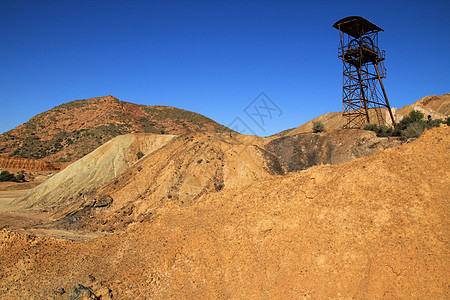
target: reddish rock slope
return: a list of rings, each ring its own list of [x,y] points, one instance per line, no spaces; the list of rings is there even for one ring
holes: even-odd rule
[[[232,131],[208,118],[196,113],[176,108],[164,106],[154,106],[140,105],[120,100],[112,96],[106,96],[82,100],[77,100],[63,104],[33,117],[28,122],[0,135],[0,156],[10,156],[32,158],[46,158],[50,161],[74,161],[94,150],[109,140],[118,135],[130,133],[149,133],[178,135],[184,133],[201,131],[208,132],[225,132]]]
[[[0,169],[4,169],[12,171],[18,171],[22,170],[27,171],[50,171],[59,170],[64,167],[64,163],[54,163],[39,159],[20,158],[16,157],[4,157],[0,156]]]

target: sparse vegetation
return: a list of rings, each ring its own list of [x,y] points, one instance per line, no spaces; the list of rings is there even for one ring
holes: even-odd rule
[[[438,119],[434,120],[430,118],[426,121],[423,113],[419,111],[412,110],[409,115],[405,117],[398,123],[394,127],[384,126],[379,126],[375,124],[367,124],[364,129],[373,131],[380,137],[398,136],[406,139],[419,137],[425,129],[429,129],[433,127],[437,127],[441,124],[445,124],[450,125],[450,116],[446,120]]]
[[[0,182],[11,181],[16,181],[16,179],[14,175],[5,170],[4,170],[0,172]]]
[[[144,155],[145,154],[141,151],[138,151],[140,152],[136,152],[138,153],[136,154],[139,161]]]
[[[325,127],[322,122],[318,121],[313,121],[313,132],[316,133],[327,131],[325,129]]]
[[[19,172],[15,175],[5,170],[4,170],[0,172],[0,182],[4,182],[8,181],[15,182],[24,182],[25,180],[25,178],[24,171]]]
[[[368,124],[365,126],[365,130],[375,131],[374,132],[378,135],[376,136],[383,137],[392,136],[393,134],[393,128],[388,126],[379,126],[375,124]]]

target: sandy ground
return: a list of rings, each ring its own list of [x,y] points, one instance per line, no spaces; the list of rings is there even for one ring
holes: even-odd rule
[[[29,191],[31,186],[36,186],[41,182],[14,183],[10,182],[0,182],[0,228],[6,228],[9,230],[21,233],[30,234],[37,236],[49,236],[64,239],[78,241],[85,241],[102,236],[107,235],[104,233],[88,232],[90,233],[43,228],[42,225],[49,222],[51,217],[49,213],[41,211],[24,211],[26,210],[12,211],[8,206],[11,202],[24,195]]]
[[[131,224],[123,230],[107,236],[82,242],[21,234],[0,228],[0,299],[68,299],[80,283],[103,299],[450,299],[449,243],[450,131],[447,126],[429,131],[416,141],[342,164],[316,166],[303,171],[256,180],[243,188],[226,189],[205,193],[189,204],[166,198],[149,219]],[[205,170],[203,165],[194,160],[191,169]],[[130,179],[143,179],[144,167],[138,175]]]

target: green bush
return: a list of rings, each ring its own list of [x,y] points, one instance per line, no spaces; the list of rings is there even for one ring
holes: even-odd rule
[[[414,122],[410,124],[409,124],[407,128],[401,132],[401,136],[405,138],[417,138],[422,134],[426,127],[426,123],[424,122]]]
[[[136,152],[138,153],[136,154],[139,161],[144,155],[145,154],[141,151],[138,151],[140,152]]]
[[[5,170],[3,170],[2,172],[1,170],[0,177],[0,182],[9,181],[17,182],[15,181],[17,181],[16,177],[12,174]]]
[[[419,111],[414,110],[410,112],[409,117],[413,120],[411,121],[416,122],[422,120],[424,118],[424,114],[423,113]]]
[[[437,127],[444,123],[450,123],[450,117],[447,117],[446,121],[440,119],[432,120],[431,118],[427,121],[423,120],[424,115],[421,111],[412,110],[409,115],[404,117],[399,123],[395,124],[394,128],[386,126],[379,126],[375,124],[367,124],[365,127],[366,130],[370,130],[376,132],[377,136],[382,137],[395,136],[399,136],[405,139],[412,138],[417,138],[422,134],[425,129],[429,129],[433,127]]]
[[[325,130],[325,128],[322,122],[318,121],[313,121],[313,132],[315,133],[324,132]]]
[[[392,136],[393,134],[394,129],[392,127],[386,126],[379,126],[375,124],[367,124],[364,129],[367,130],[374,131],[378,137],[385,137]]]

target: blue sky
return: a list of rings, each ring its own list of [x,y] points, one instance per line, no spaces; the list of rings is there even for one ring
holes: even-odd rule
[[[198,112],[226,126],[238,117],[255,133],[264,136],[298,126],[315,117],[328,112],[341,111],[342,65],[337,56],[339,33],[332,26],[338,19],[353,15],[362,16],[385,30],[379,34],[379,46],[386,51],[387,77],[384,81],[391,107],[402,107],[428,95],[450,93],[450,0],[416,1],[269,1],[98,1],[68,0],[48,1],[0,0],[0,133],[11,129],[29,120],[32,116],[69,101],[107,95],[113,95],[121,100],[148,105],[167,105]],[[245,113],[245,109],[262,91],[280,109],[261,128]]]

